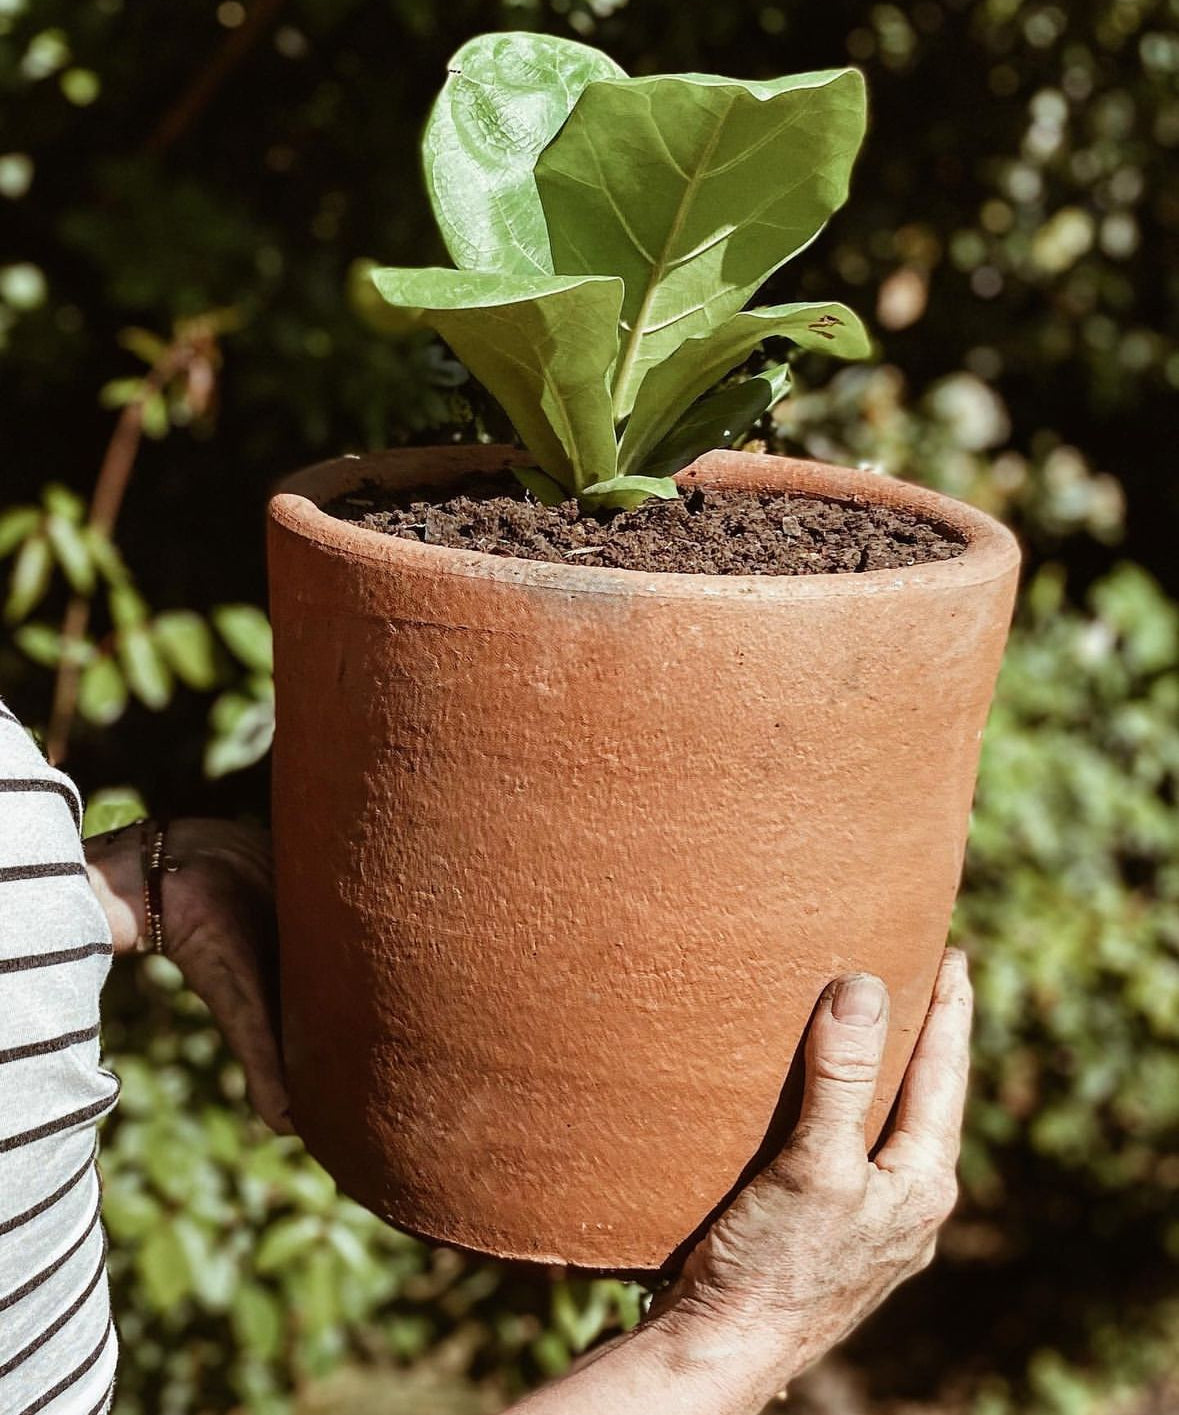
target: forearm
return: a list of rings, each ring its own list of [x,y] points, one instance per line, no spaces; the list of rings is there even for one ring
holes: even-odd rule
[[[512,1406],[509,1415],[637,1415],[758,1415],[785,1384],[781,1350],[770,1352],[745,1333],[736,1334],[698,1318],[690,1324],[657,1318],[617,1341],[570,1374]]]

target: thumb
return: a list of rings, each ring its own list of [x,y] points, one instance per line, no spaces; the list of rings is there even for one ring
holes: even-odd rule
[[[877,1085],[888,1020],[888,995],[882,980],[867,973],[842,976],[825,990],[810,1026],[806,1042],[804,1088],[797,1134],[819,1143],[826,1153],[842,1148],[862,1161],[866,1154],[864,1130]]]

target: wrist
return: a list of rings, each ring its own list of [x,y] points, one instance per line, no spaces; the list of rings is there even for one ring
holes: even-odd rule
[[[739,1314],[681,1299],[668,1307],[648,1324],[657,1356],[671,1376],[712,1382],[716,1392],[716,1410],[763,1409],[770,1400],[785,1393],[786,1386],[803,1368],[799,1343],[746,1314]]]
[[[142,826],[137,824],[118,831],[91,837],[83,844],[90,883],[107,917],[115,955],[135,952],[145,929],[145,909],[142,842]]]

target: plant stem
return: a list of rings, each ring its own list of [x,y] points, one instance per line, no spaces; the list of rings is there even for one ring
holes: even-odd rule
[[[88,517],[89,526],[108,538],[112,536],[135,465],[143,435],[143,410],[147,401],[161,392],[170,380],[184,370],[197,352],[186,338],[171,344],[148,374],[137,396],[123,407],[108,444],[91,499]],[[86,637],[90,619],[91,599],[74,593],[68,603],[61,629],[62,642],[45,745],[46,755],[51,765],[60,765],[66,758],[77,703],[81,672],[80,656],[76,651]]]
[[[145,144],[144,151],[158,157],[174,145],[199,118],[228,77],[275,21],[286,0],[256,0],[240,27],[230,32],[209,64],[200,70],[177,100],[167,111]]]

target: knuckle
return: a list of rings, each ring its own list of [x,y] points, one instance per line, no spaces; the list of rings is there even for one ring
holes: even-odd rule
[[[813,1077],[817,1081],[845,1086],[859,1086],[874,1085],[878,1074],[879,1062],[876,1053],[852,1047],[831,1048],[814,1056]]]
[[[815,1175],[812,1184],[815,1194],[829,1207],[845,1210],[855,1210],[862,1204],[866,1187],[866,1176],[863,1171],[836,1164],[828,1164]]]
[[[855,1210],[862,1202],[867,1185],[866,1166],[853,1167],[841,1162],[811,1142],[811,1131],[801,1134],[780,1157],[773,1171],[778,1182],[826,1208]]]

